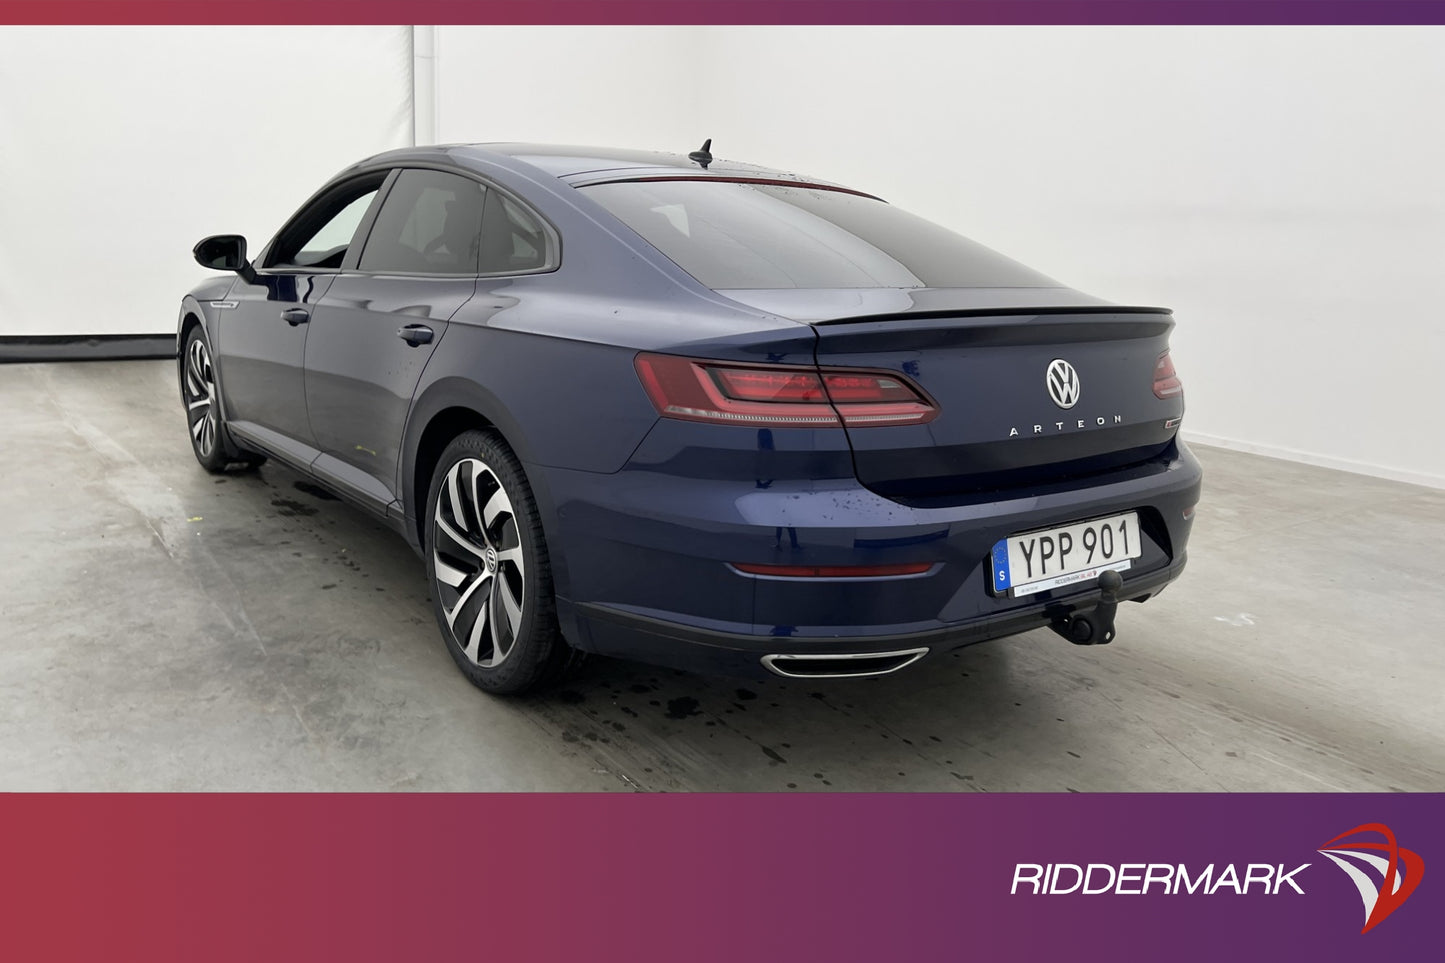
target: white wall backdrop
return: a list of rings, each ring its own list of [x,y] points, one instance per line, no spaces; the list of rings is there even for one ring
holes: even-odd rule
[[[411,143],[411,31],[404,27],[0,27],[0,335],[159,333],[173,331],[181,296],[207,273],[190,259],[190,247],[207,233],[244,233],[257,249],[325,178],[364,155]]]
[[[439,142],[514,141],[691,150],[701,145],[707,121],[703,90],[720,79],[710,75],[713,28],[667,27],[451,27],[435,27],[435,139]]]
[[[360,156],[410,142],[414,115],[425,141],[529,140],[690,150],[710,135],[717,154],[795,169],[869,189],[1021,259],[1071,285],[1116,301],[1172,306],[1180,322],[1174,342],[1190,405],[1186,425],[1195,438],[1445,487],[1445,402],[1435,386],[1445,331],[1438,295],[1445,262],[1445,28],[1255,28],[441,27],[419,33],[414,64],[408,28],[10,28],[0,29],[0,334],[167,332],[180,294],[204,274],[189,261],[189,246],[203,234],[237,230],[259,245],[321,180]]]
[[[1445,355],[1445,120],[1445,31],[1440,28],[855,28],[851,27],[605,28],[448,27],[438,30],[438,135],[441,140],[531,139],[687,150],[711,135],[716,154],[794,169],[868,189],[989,244],[1076,287],[1115,301],[1169,306],[1176,310],[1175,355],[1187,388],[1189,434],[1205,440],[1445,487],[1445,404],[1435,373]]]

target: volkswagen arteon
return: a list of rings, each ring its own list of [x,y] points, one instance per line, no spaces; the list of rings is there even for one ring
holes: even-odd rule
[[[186,295],[179,316],[179,381],[195,456],[209,472],[243,469],[272,457],[391,524],[425,560],[439,630],[458,667],[483,690],[516,693],[555,676],[581,651],[715,673],[816,678],[889,674],[963,645],[1046,626],[1082,645],[1111,641],[1119,603],[1150,599],[1181,573],[1202,472],[1178,434],[1185,402],[1169,351],[1170,311],[1105,303],[858,189],[693,152],[681,154],[515,144],[400,149],[356,163],[325,185],[252,257],[240,235],[209,236],[193,250],[199,264],[228,272]]]

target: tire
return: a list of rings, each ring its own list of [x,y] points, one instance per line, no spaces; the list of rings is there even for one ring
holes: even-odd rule
[[[457,437],[446,447],[434,471],[427,502],[426,559],[434,611],[446,646],[463,675],[477,687],[495,694],[517,694],[559,678],[572,660],[572,650],[562,637],[557,622],[549,558],[537,507],[518,459],[496,432],[472,430]]]
[[[198,462],[208,472],[219,474],[234,466],[249,470],[265,462],[264,456],[246,451],[235,444],[226,429],[224,418],[220,410],[211,350],[203,329],[198,324],[187,333],[180,360],[180,385],[191,445]]]

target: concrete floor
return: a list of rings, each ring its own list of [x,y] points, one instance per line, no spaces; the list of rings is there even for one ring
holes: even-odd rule
[[[1076,649],[1044,630],[963,650],[937,664],[876,681],[738,683],[598,659],[557,690],[525,701],[488,698],[461,679],[443,648],[430,611],[421,563],[398,537],[280,467],[215,480],[190,455],[169,362],[0,366],[0,790],[747,790],[1204,791],[1445,790],[1445,648],[1438,639],[1445,616],[1445,492],[1214,449],[1200,450],[1208,474],[1185,578],[1154,602],[1121,610],[1120,639],[1108,647]]]

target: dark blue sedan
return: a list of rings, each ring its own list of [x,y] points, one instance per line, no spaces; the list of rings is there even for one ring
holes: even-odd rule
[[[557,675],[579,651],[711,672],[815,678],[883,675],[963,645],[1047,625],[1078,644],[1111,641],[1117,603],[1149,599],[1180,574],[1202,473],[1177,433],[1185,402],[1167,347],[1173,320],[1166,309],[1115,306],[1081,293],[862,191],[760,167],[714,160],[706,147],[689,155],[514,144],[405,149],[375,156],[343,171],[314,195],[252,259],[241,236],[210,236],[194,249],[201,265],[231,272],[184,297],[179,324],[179,378],[195,455],[208,471],[237,470],[273,457],[389,522],[425,557],[440,632],[462,672],[489,692],[518,692]]]

